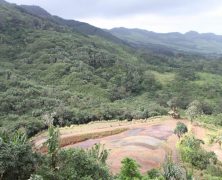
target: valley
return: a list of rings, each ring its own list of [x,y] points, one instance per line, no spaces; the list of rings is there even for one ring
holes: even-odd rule
[[[0,0],[0,180],[140,180],[221,180],[222,174],[222,62],[222,36],[212,33],[202,33],[191,31],[184,33],[178,32],[160,33],[138,28],[113,27],[112,29],[100,28],[87,23],[54,15],[39,6],[15,4]],[[61,6],[67,5],[63,2]]]

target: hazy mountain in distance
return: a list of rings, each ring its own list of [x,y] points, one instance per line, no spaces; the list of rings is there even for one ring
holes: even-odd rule
[[[5,5],[6,1],[2,0],[0,0],[0,4],[3,4],[4,3]]]
[[[140,47],[140,46],[147,47],[158,46],[158,45],[177,50],[184,51],[200,53],[212,53],[221,54],[222,52],[222,36],[220,35],[216,35],[212,33],[203,33],[201,34],[197,32],[193,31],[188,32],[184,34],[176,32],[168,33],[157,33],[150,31],[139,29],[129,29],[121,27],[119,28],[114,28],[109,31],[110,32],[117,37],[121,39],[126,41],[132,45]]]
[[[64,27],[72,28],[73,30],[86,35],[93,35],[101,37],[112,41],[119,44],[125,44],[130,45],[134,47],[144,48],[152,51],[158,53],[166,53],[168,54],[174,51],[183,51],[195,53],[216,54],[222,54],[222,36],[216,35],[212,33],[205,33],[201,34],[194,31],[186,32],[188,33],[182,34],[177,32],[167,33],[157,33],[150,31],[139,29],[114,28],[109,31],[104,30],[100,28],[93,26],[87,23],[81,22],[74,20],[67,20],[57,16],[52,15],[42,8],[38,6],[21,5],[16,7],[25,12],[42,19],[58,25]],[[6,2],[2,0],[0,2],[5,4]]]

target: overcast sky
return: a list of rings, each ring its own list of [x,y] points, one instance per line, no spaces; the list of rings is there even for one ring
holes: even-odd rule
[[[68,19],[73,19],[89,23],[98,27],[105,28],[121,27],[146,29],[157,32],[186,32],[192,30],[200,32],[213,32],[217,34],[222,34],[222,0],[8,0],[8,2],[19,4],[34,5],[38,5],[45,9],[52,14]]]

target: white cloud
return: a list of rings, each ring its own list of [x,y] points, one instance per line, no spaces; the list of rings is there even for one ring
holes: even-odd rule
[[[220,23],[221,19],[221,18],[216,16],[216,17],[212,15],[211,16],[203,14],[196,15],[190,16],[161,16],[149,14],[142,14],[140,15],[136,15],[124,17],[108,19],[106,18],[88,18],[78,19],[81,21],[87,22],[98,27],[110,29],[110,28],[117,27],[137,28],[146,29],[152,31],[165,33],[166,32],[180,32],[184,33],[188,31],[193,30],[203,33],[212,32],[219,34],[222,34],[222,24]]]
[[[22,4],[33,4],[41,6],[51,13],[65,18],[83,21],[102,28],[124,27],[133,28],[140,28],[160,32],[173,32],[177,31],[182,32],[193,30],[201,32],[213,32],[218,34],[222,34],[222,1],[216,0],[61,0],[8,0],[11,2]]]

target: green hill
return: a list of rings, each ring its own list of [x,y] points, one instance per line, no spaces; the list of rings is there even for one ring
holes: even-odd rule
[[[46,11],[40,7],[36,6],[31,6],[24,5],[20,6],[20,8],[25,11],[25,12],[38,17],[41,18],[43,18],[55,23],[58,25],[65,26],[70,28],[83,34],[88,35],[97,35],[104,38],[117,43],[123,43],[123,41],[112,35],[112,34],[101,29],[93,26],[89,24],[73,20],[66,20],[57,16],[53,16]]]
[[[19,6],[0,1],[0,117],[0,127],[12,130],[25,127],[29,135],[33,135],[40,130],[46,128],[45,121],[53,119],[55,124],[62,126],[66,125],[84,123],[95,120],[103,119],[107,120],[114,119],[146,118],[152,116],[166,114],[169,109],[167,102],[174,99],[179,108],[185,109],[190,102],[197,99],[211,107],[214,114],[222,112],[217,107],[222,96],[222,84],[216,80],[222,77],[222,70],[221,59],[209,58],[202,56],[175,52],[167,54],[163,52],[147,51],[136,49],[105,31],[87,24],[70,20],[65,20],[51,15],[41,8],[33,6]],[[207,78],[207,74],[212,78]]]

